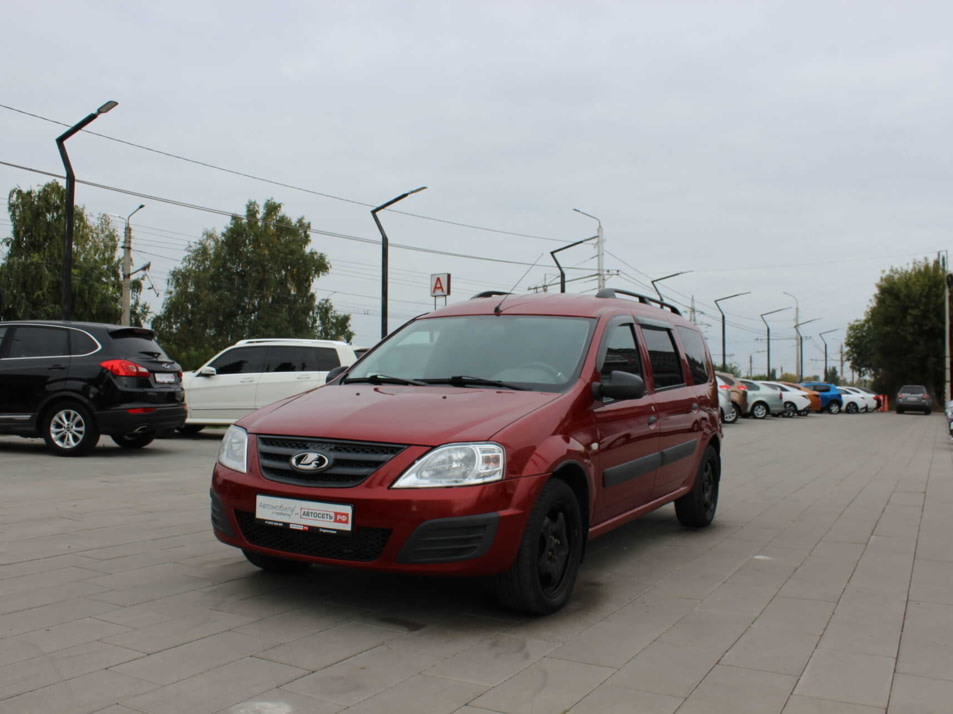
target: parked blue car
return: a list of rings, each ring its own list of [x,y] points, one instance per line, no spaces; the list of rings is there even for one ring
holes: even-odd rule
[[[801,385],[816,391],[819,393],[821,400],[821,410],[834,414],[839,413],[843,407],[843,397],[836,385],[828,383],[808,381],[810,382],[802,382]]]

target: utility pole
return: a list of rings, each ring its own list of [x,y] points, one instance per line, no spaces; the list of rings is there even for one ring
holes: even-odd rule
[[[944,279],[944,395],[944,405],[951,400],[951,378],[950,355],[950,316],[949,312],[950,290],[950,284],[953,278],[948,271],[948,252],[943,250],[941,264],[943,269]]]
[[[122,272],[121,317],[120,324],[124,326],[130,326],[131,316],[130,281],[133,273],[132,268],[132,231],[130,223],[131,216],[146,206],[141,203],[125,220],[123,251]]]

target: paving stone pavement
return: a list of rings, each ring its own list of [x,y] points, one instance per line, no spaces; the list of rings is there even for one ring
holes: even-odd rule
[[[334,568],[314,568],[304,576],[280,577],[257,571],[235,550],[215,541],[208,523],[208,484],[218,442],[215,432],[158,441],[140,452],[126,452],[103,442],[89,458],[67,459],[47,455],[40,441],[0,438],[0,714],[180,714],[369,714],[374,713],[639,714],[915,714],[953,712],[953,450],[942,417],[882,413],[748,421],[726,427],[720,509],[713,527],[695,532],[678,527],[671,505],[591,543],[573,599],[565,610],[547,618],[524,618],[497,609],[473,581],[389,576]]]

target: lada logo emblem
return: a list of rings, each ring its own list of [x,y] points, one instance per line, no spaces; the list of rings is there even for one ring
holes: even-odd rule
[[[318,452],[301,452],[294,455],[290,458],[290,464],[293,469],[304,472],[316,472],[321,471],[329,467],[331,463],[329,457],[322,453]]]

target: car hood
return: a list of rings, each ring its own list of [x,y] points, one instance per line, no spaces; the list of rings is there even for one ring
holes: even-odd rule
[[[238,424],[253,433],[302,436],[434,446],[446,443],[487,440],[506,426],[562,396],[551,393],[474,388],[352,385],[328,385],[290,398],[259,410],[241,419]]]

